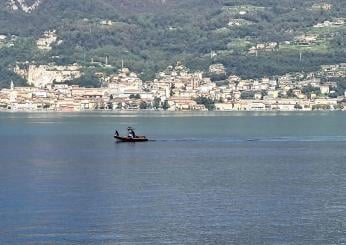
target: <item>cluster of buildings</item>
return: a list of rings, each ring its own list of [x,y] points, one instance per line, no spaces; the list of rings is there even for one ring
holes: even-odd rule
[[[305,111],[321,109],[326,110],[332,110],[343,109],[345,102],[345,94],[337,93],[338,87],[337,83],[327,78],[335,78],[346,77],[346,64],[323,66],[319,72],[313,73],[297,73],[268,78],[246,80],[234,75],[230,76],[219,86],[208,77],[204,76],[202,72],[192,72],[178,62],[175,66],[171,66],[156,75],[155,80],[143,82],[136,73],[132,72],[127,68],[122,68],[119,72],[109,75],[101,73],[96,75],[100,78],[101,88],[86,88],[63,83],[63,79],[59,81],[50,79],[43,83],[34,83],[27,87],[17,87],[11,82],[11,88],[0,90],[0,108],[4,110],[25,111],[79,111],[102,110],[138,110],[145,109],[179,111],[202,110],[213,109],[223,111],[266,111],[270,110],[287,111],[305,110]],[[222,64],[213,64],[208,73],[225,74],[225,70]],[[46,68],[48,73],[55,70]],[[58,74],[62,72],[58,70],[54,71]]]
[[[295,73],[269,78],[264,78],[257,80],[244,80],[236,76],[230,76],[228,85],[221,86],[222,96],[227,96],[222,98],[223,103],[216,103],[216,110],[277,110],[284,111],[303,110],[307,111],[320,109],[325,110],[339,110],[345,108],[345,100],[346,92],[340,93],[341,89],[338,87],[337,78],[346,78],[346,64],[339,64],[335,65],[326,65],[322,66],[320,71],[312,73]]]
[[[340,64],[330,65],[322,65],[321,67],[321,71],[317,74],[320,76],[331,79],[336,78],[345,78],[346,76],[346,64],[344,63]]]
[[[345,19],[343,18],[338,18],[331,20],[327,20],[323,22],[315,24],[313,27],[318,28],[329,27],[334,28],[332,27],[337,27],[344,26],[345,24]]]
[[[17,39],[17,36],[13,35],[10,36],[6,35],[0,34],[0,48],[3,47],[12,47],[14,46]]]
[[[58,41],[58,37],[56,33],[56,30],[51,30],[53,31],[48,31],[44,32],[42,36],[36,41],[37,48],[41,50],[48,51],[50,51],[51,50],[53,45],[56,44],[58,45],[62,43],[62,39]]]
[[[126,68],[122,68],[118,73],[110,75],[98,74],[102,83],[101,88],[85,88],[74,85],[70,86],[48,76],[42,71],[43,67],[36,75],[38,77],[43,76],[36,81],[43,81],[45,77],[50,78],[44,82],[39,82],[31,83],[32,86],[26,87],[16,87],[12,81],[10,89],[2,89],[0,92],[0,108],[4,110],[27,111],[37,110],[60,111],[115,110],[163,109],[176,110],[205,110],[204,105],[198,105],[192,98],[194,95],[207,96],[216,85],[208,79],[202,77],[202,73],[190,73],[182,64],[175,67],[170,67],[165,71],[158,74],[156,79],[148,82],[144,82],[133,72]],[[46,67],[49,74],[55,71],[55,77],[59,77],[62,71]]]
[[[265,43],[259,43],[254,46],[252,46],[249,50],[249,54],[257,54],[258,51],[277,51],[279,47],[279,43],[277,42],[269,42]]]
[[[320,11],[321,10],[325,11],[329,11],[333,9],[333,5],[330,3],[324,2],[320,2],[322,3],[317,3],[312,5],[312,10],[316,10]]]
[[[50,31],[45,31],[36,41],[36,46],[39,50],[44,51],[48,51],[52,50],[53,46],[56,45],[60,45],[63,41],[59,39],[56,30],[48,30]],[[0,48],[3,47],[13,47],[15,46],[18,39],[19,38],[15,35],[0,34]]]
[[[243,80],[235,76],[229,77],[229,85],[221,87],[224,96],[222,102],[224,103],[215,103],[216,110],[260,111],[270,111],[274,110],[283,111],[292,111],[301,110],[308,111],[320,109],[325,109],[334,110],[343,108],[344,96],[330,96],[336,91],[331,90],[337,86],[336,82],[328,82],[322,83],[320,79],[313,76],[313,74],[306,76],[302,74],[295,74],[291,75],[287,75],[274,78],[263,78],[260,80]]]
[[[346,26],[345,18],[334,18],[334,19],[323,21],[325,22],[317,23],[311,28],[315,28],[303,34],[295,36],[292,41],[276,42],[257,43],[256,45],[251,46],[248,50],[248,54],[257,54],[258,51],[265,52],[269,52],[278,51],[282,47],[289,47],[289,46],[298,48],[311,47],[316,45],[323,44],[327,40],[331,39],[336,35],[332,29],[334,29]],[[318,30],[319,29],[327,28],[330,30],[322,32]]]

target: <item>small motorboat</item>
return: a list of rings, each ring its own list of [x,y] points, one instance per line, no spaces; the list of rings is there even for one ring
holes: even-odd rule
[[[134,137],[122,136],[114,135],[114,138],[118,140],[116,141],[123,142],[145,142],[149,140],[144,136],[138,136]]]
[[[144,136],[137,136],[134,131],[134,128],[130,127],[128,127],[128,136],[120,136],[117,130],[115,132],[114,138],[117,139],[118,142],[145,142],[149,140]]]

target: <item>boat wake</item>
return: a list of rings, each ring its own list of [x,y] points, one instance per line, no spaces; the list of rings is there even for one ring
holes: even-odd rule
[[[169,139],[150,139],[149,142],[168,142],[166,143],[173,142],[194,142],[199,143],[197,142],[224,143],[242,143],[249,142],[247,143],[270,142],[346,142],[346,136],[320,136],[298,137],[294,137],[288,136],[286,137],[264,137],[242,138],[191,138]]]
[[[247,140],[250,142],[254,142],[258,141],[265,142],[346,142],[346,136],[315,136],[297,137],[290,136],[286,137],[267,137],[251,138]]]

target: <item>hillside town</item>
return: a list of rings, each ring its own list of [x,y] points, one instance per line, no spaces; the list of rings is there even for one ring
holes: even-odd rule
[[[53,64],[42,66],[31,64],[18,64],[14,69],[18,74],[27,80],[29,86],[23,87],[16,86],[12,81],[10,88],[0,90],[0,110],[19,111],[60,111],[65,112],[103,110],[129,110],[133,111],[144,110],[193,111],[215,110],[220,111],[301,111],[324,110],[343,110],[346,103],[344,90],[340,93],[336,79],[346,77],[346,64],[328,65],[321,67],[320,71],[309,73],[295,73],[272,77],[265,77],[261,79],[244,79],[235,75],[230,75],[222,81],[212,81],[213,76],[225,76],[225,67],[221,64],[210,65],[208,73],[190,71],[187,67],[178,62],[175,66],[171,66],[156,75],[155,79],[151,81],[142,81],[139,76],[128,68],[124,67],[116,73],[109,75],[102,73],[97,74],[101,84],[100,88],[88,88],[75,85],[67,85],[66,81],[81,76],[81,69],[77,64],[69,66],[58,66]]]
[[[305,24],[304,28],[295,31],[294,26],[287,28],[283,38],[273,35],[267,38],[258,38],[247,35],[234,36],[218,49],[200,48],[209,52],[201,55],[212,64],[207,71],[207,66],[203,66],[204,71],[193,71],[179,62],[157,73],[154,79],[142,81],[143,74],[136,74],[132,69],[140,70],[133,60],[129,60],[131,67],[120,66],[118,57],[131,56],[128,49],[116,48],[107,45],[113,44],[117,37],[111,38],[112,42],[106,45],[109,36],[115,33],[128,33],[137,25],[128,23],[113,17],[82,18],[76,22],[66,22],[65,26],[71,26],[65,34],[57,25],[29,38],[8,33],[0,33],[0,50],[18,50],[19,53],[32,49],[31,53],[20,59],[12,59],[2,65],[7,75],[0,81],[5,89],[0,90],[0,110],[13,111],[82,111],[105,110],[131,110],[204,111],[210,110],[223,111],[302,111],[325,110],[344,110],[346,103],[346,64],[322,65],[319,70],[312,72],[298,72],[247,80],[243,77],[260,77],[268,71],[258,74],[263,63],[248,68],[246,64],[238,67],[242,62],[226,64],[231,57],[242,57],[248,62],[255,59],[271,55],[287,57],[294,53],[296,62],[308,63],[308,55],[314,52],[322,57],[331,50],[332,45],[338,45],[343,42],[342,32],[346,27],[346,16],[331,13],[338,10],[339,5],[326,1],[315,3],[308,3],[301,7],[310,14],[326,14],[324,18],[317,18]],[[260,16],[274,9],[264,4],[251,5],[244,2],[239,5],[227,4],[221,5],[217,16],[211,15],[211,32],[217,40],[244,27],[251,27],[257,23],[255,16]],[[6,6],[14,14],[34,15],[44,1],[8,0]],[[87,69],[91,70],[96,82],[85,87],[75,84],[76,79],[84,80]],[[172,24],[163,28],[167,35],[177,36],[184,28]],[[77,48],[69,53],[63,50],[69,45]],[[291,62],[295,69],[289,70],[300,71],[299,63]],[[277,68],[272,58],[266,62],[273,62],[267,67]],[[344,60],[335,58],[330,64]],[[35,59],[27,59],[33,54],[37,54]],[[146,25],[141,20],[137,26]],[[67,60],[68,55],[78,53]],[[10,80],[21,79],[21,83]],[[282,74],[288,71],[281,71],[275,74]],[[149,54],[157,53],[150,50]],[[105,43],[97,42],[102,39]]]

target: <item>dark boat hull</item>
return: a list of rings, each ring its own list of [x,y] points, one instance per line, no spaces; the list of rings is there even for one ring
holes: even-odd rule
[[[128,137],[118,136],[116,135],[113,137],[119,141],[124,142],[145,142],[149,140],[144,136],[139,136],[134,138]]]

